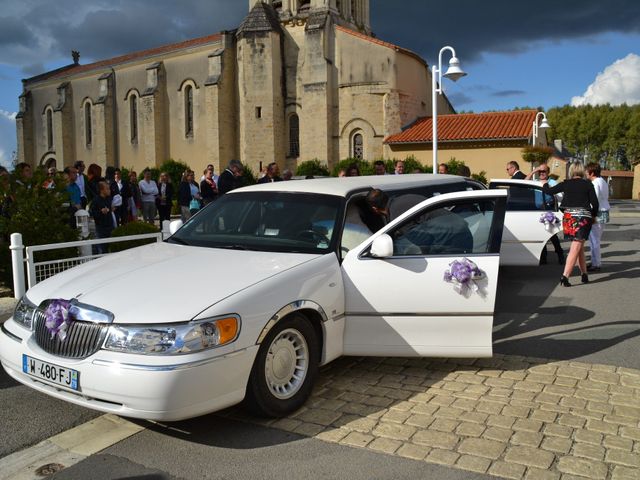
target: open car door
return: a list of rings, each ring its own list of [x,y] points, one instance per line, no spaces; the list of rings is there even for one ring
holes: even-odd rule
[[[342,263],[345,293],[345,316],[344,355],[481,357],[492,355],[492,329],[500,256],[500,247],[507,192],[500,190],[481,190],[451,193],[433,197],[418,204],[359,245],[348,252]]]
[[[551,237],[561,231],[561,216],[558,212],[557,203],[554,197],[543,193],[541,184],[535,181],[513,180],[491,180],[489,188],[503,190],[508,192],[501,253],[501,265],[538,266],[542,250]],[[540,221],[541,217],[548,211],[557,221],[548,224]]]

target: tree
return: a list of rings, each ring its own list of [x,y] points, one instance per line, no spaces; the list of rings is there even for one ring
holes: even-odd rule
[[[629,106],[624,104],[619,106],[599,105],[595,106],[589,105],[574,107],[567,105],[550,109],[547,114],[551,128],[549,132],[549,137],[562,139],[571,154],[587,161],[595,161],[608,168],[619,168],[628,169],[633,162],[637,163],[640,152],[640,105]]]

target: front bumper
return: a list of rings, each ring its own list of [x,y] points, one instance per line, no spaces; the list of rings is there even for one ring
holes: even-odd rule
[[[197,416],[219,410],[238,403],[244,398],[248,379],[258,349],[257,345],[246,349],[214,357],[211,351],[188,355],[158,358],[124,354],[101,350],[86,359],[78,360],[65,359],[47,354],[36,345],[31,333],[9,319],[0,332],[0,362],[10,376],[27,386],[56,398],[89,408],[128,417],[167,421],[174,421]],[[23,373],[22,368],[22,358],[23,354],[54,364],[79,371],[80,390],[76,392],[64,389]]]

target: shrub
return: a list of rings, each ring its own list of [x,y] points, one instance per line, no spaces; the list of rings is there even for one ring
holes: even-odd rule
[[[478,173],[473,173],[471,174],[471,178],[480,182],[487,186],[488,182],[488,181],[486,177],[486,171],[482,171]]]
[[[132,235],[136,235],[152,233],[156,233],[160,230],[156,226],[140,221],[134,221],[120,226],[114,229],[110,237],[123,237]],[[113,253],[140,246],[156,242],[156,239],[144,239],[140,240],[133,240],[109,244],[109,252]]]
[[[448,169],[448,173],[454,175],[458,175],[460,174],[459,169],[460,171],[460,167],[465,166],[465,162],[463,161],[458,161],[455,157],[451,157],[449,161],[446,164]]]
[[[301,176],[306,176],[310,175],[315,176],[329,176],[330,174],[328,168],[317,159],[305,161],[299,164],[296,170],[296,175]]]
[[[413,173],[415,172],[426,173],[427,170],[412,154],[404,159],[404,173],[407,174]]]
[[[550,147],[528,146],[523,149],[521,155],[523,160],[532,163],[545,163],[554,152],[553,148]]]
[[[10,252],[8,246],[10,235],[14,233],[22,233],[23,245],[30,246],[66,242],[78,240],[78,233],[75,227],[70,226],[70,215],[68,207],[63,205],[69,201],[65,188],[66,184],[62,178],[57,179],[56,188],[49,190],[41,188],[46,176],[43,171],[35,168],[33,178],[24,185],[17,184],[13,178],[0,186],[0,195],[3,199],[2,212],[0,216],[0,242],[7,246],[0,249],[0,275],[2,280],[7,286],[11,285],[12,277]],[[37,252],[37,261],[53,260],[72,256],[76,253],[75,249],[60,249],[51,251]]]
[[[246,165],[243,164],[243,171],[244,171],[242,179],[242,186],[244,186],[253,185],[257,183],[257,178],[255,174],[251,168]]]
[[[159,168],[159,172],[166,172],[169,176],[174,187],[177,188],[181,181],[183,172],[191,168],[185,162],[168,159],[161,164]],[[199,179],[202,172],[196,172],[196,179]],[[153,178],[153,172],[152,175]]]

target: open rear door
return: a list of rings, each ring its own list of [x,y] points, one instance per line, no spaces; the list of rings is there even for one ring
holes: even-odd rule
[[[501,265],[538,266],[542,250],[551,237],[561,231],[561,216],[557,211],[557,203],[554,197],[543,193],[541,183],[534,181],[512,180],[491,180],[489,189],[498,189],[508,192],[503,237],[501,251]],[[548,225],[540,222],[540,218],[546,212],[551,212],[558,222]]]

